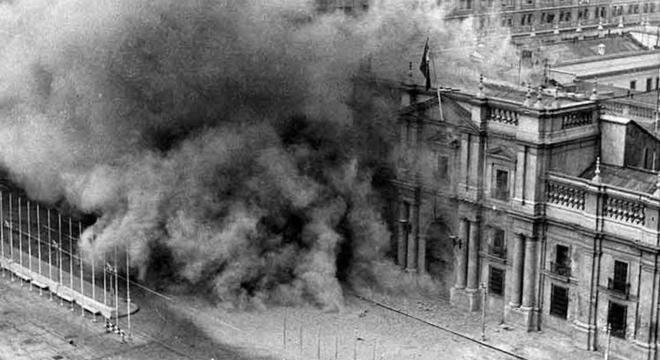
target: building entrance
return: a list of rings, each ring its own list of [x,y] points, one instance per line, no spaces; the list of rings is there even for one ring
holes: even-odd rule
[[[454,281],[454,263],[453,242],[450,236],[449,228],[441,221],[436,221],[428,228],[426,236],[426,271],[431,277],[439,283],[443,295],[448,297]]]

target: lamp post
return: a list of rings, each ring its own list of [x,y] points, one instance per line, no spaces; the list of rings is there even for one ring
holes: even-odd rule
[[[486,303],[487,291],[487,287],[485,282],[482,282],[480,286],[482,295],[481,318],[481,339],[482,341],[486,341],[485,331],[486,323],[485,319],[486,315]]]
[[[607,334],[607,341],[606,350],[604,354],[604,359],[607,360],[609,359],[610,350],[611,338],[611,324],[608,323],[607,326],[606,330]]]

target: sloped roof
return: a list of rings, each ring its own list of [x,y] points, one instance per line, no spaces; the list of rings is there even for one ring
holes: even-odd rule
[[[601,164],[600,169],[601,182],[606,184],[631,190],[641,192],[652,194],[655,190],[657,179],[657,175],[651,171],[627,167],[622,167],[611,165]],[[592,179],[595,175],[595,164],[594,162],[580,177],[587,179]]]
[[[635,40],[629,33],[621,35],[610,36],[602,38],[595,38],[571,41],[564,41],[557,43],[545,45],[541,47],[542,51],[547,54],[558,59],[558,64],[568,61],[588,58],[598,56],[598,48],[600,44],[605,45],[605,55],[613,54],[632,53],[645,50],[638,41]]]
[[[464,108],[449,97],[444,94],[441,95],[442,101],[443,116],[445,120],[458,119],[463,119],[471,117],[470,111]],[[438,98],[436,96],[427,100],[410,106],[402,110],[402,114],[412,114],[414,110],[423,111],[429,109],[438,108]]]
[[[582,61],[570,64],[556,66],[553,68],[565,72],[575,74],[577,77],[588,78],[638,69],[657,68],[660,64],[660,52],[654,51],[652,52],[646,52],[639,54],[630,54],[630,56],[625,56],[610,58],[602,58],[604,59],[595,58],[588,61]]]

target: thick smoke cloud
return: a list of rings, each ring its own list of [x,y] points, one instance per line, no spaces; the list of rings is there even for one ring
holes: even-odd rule
[[[341,278],[378,281],[397,272],[386,256],[390,235],[380,214],[381,200],[371,186],[374,163],[388,160],[388,137],[394,124],[392,109],[383,99],[351,100],[353,81],[365,59],[394,59],[379,66],[380,76],[395,76],[413,59],[400,57],[416,38],[426,33],[450,44],[462,40],[466,29],[448,30],[442,20],[445,9],[429,6],[413,9],[410,1],[384,1],[362,17],[352,18],[339,14],[316,16],[309,1],[218,1],[18,0],[0,5],[0,162],[33,198],[52,203],[63,200],[81,211],[99,215],[97,223],[84,234],[81,247],[87,256],[96,256],[117,246],[129,249],[133,265],[144,279],[155,273],[208,291],[212,296],[231,301],[294,303],[302,301],[330,307],[342,306]],[[457,65],[461,52],[446,56]],[[365,118],[354,117],[356,107]]]

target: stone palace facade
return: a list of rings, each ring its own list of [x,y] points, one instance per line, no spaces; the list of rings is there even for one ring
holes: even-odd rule
[[[569,334],[580,348],[603,350],[607,341],[607,328],[612,332],[611,349],[613,356],[635,359],[658,359],[658,312],[660,289],[660,185],[656,171],[660,166],[660,140],[652,133],[655,110],[651,107],[599,96],[595,89],[590,96],[521,89],[481,82],[475,94],[454,90],[441,90],[441,106],[436,92],[410,84],[394,84],[400,91],[399,146],[396,178],[391,181],[395,190],[390,202],[395,234],[393,241],[398,264],[411,272],[424,272],[435,278],[455,306],[474,312],[484,306],[489,314],[498,314],[504,322],[534,331],[550,328]],[[487,292],[486,303],[482,304],[482,290]]]

